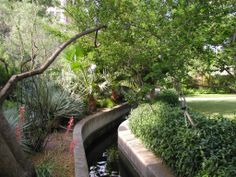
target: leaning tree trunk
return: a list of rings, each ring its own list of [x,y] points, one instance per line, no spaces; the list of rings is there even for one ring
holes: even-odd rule
[[[62,51],[69,45],[81,37],[106,27],[104,24],[95,28],[84,31],[76,35],[60,45],[52,54],[46,61],[45,63],[38,68],[18,74],[12,76],[4,86],[0,90],[0,177],[36,177],[35,169],[32,163],[27,159],[18,142],[17,141],[14,130],[13,131],[8,122],[4,116],[2,106],[4,101],[11,92],[16,83],[24,79],[43,73],[55,60]]]
[[[3,177],[36,177],[36,174],[34,168],[32,164],[25,156],[25,155],[16,139],[16,137],[14,131],[9,125],[4,116],[1,107],[0,109],[0,165],[0,176]]]

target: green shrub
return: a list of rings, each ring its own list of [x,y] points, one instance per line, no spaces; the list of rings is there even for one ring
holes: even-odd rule
[[[36,167],[36,171],[37,177],[51,177],[53,176],[52,173],[53,164],[49,162],[44,162],[40,164]]]
[[[236,150],[236,120],[229,120],[222,117],[208,118],[198,113],[190,112],[191,118],[198,124],[195,128],[185,122],[185,119],[181,110],[176,107],[170,107],[169,105],[162,103],[158,103],[151,105],[154,112],[150,110],[150,105],[145,104],[141,105],[136,109],[131,112],[129,125],[133,133],[143,141],[146,146],[152,150],[156,154],[162,157],[168,166],[175,172],[176,176],[197,177],[214,177],[212,176],[223,177],[236,176],[236,160],[235,156]]]
[[[184,93],[189,95],[200,94],[214,94],[215,93],[212,89],[208,88],[189,88],[185,90]]]
[[[1,62],[0,63],[0,77],[1,75],[0,80],[0,86],[3,86],[8,80],[11,76],[12,75],[14,74],[13,68],[11,67],[7,69],[10,71],[6,71],[6,70],[3,66]]]
[[[170,104],[170,105],[175,106],[179,104],[179,98],[177,92],[173,89],[165,89],[164,91],[163,89],[157,97],[157,100]]]
[[[26,110],[25,115],[25,120],[28,125],[26,129],[24,130],[24,134],[28,141],[28,145],[32,150],[37,151],[41,150],[45,141],[45,139],[50,132],[51,132],[53,128],[58,128],[60,123],[64,122],[68,122],[69,117],[73,116],[77,120],[83,111],[83,104],[81,99],[75,95],[72,95],[58,86],[52,82],[48,82],[47,80],[44,80],[39,77],[34,77],[24,81],[22,84],[21,91],[22,99],[21,101],[24,106]]]
[[[184,93],[189,95],[202,94],[221,94],[232,93],[228,90],[230,89],[227,90],[222,88],[217,88],[211,87],[213,88],[189,88],[184,91]]]
[[[113,145],[106,150],[107,154],[107,158],[108,156],[107,161],[109,163],[114,163],[118,161],[119,159],[119,155],[117,146]]]
[[[4,111],[5,110],[13,108],[16,108],[17,104],[17,103],[11,100],[5,100],[3,106]]]
[[[103,99],[97,100],[97,107],[98,107],[105,108],[103,107],[107,108],[111,108],[115,106],[115,104],[113,100],[109,98],[107,98]]]

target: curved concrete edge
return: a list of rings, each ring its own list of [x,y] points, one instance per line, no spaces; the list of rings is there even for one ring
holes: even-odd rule
[[[129,128],[128,124],[128,120],[126,120],[119,126],[118,131],[118,148],[122,155],[124,155],[131,165],[135,170],[141,177],[174,177],[171,171],[164,163],[161,159],[157,157],[149,150],[145,148],[141,141],[134,136]]]
[[[124,115],[128,113],[129,113],[130,109],[131,109],[127,102],[123,104],[119,105],[109,109],[101,110],[103,111],[88,116],[78,122],[74,128],[73,134],[74,148],[74,157],[75,173],[75,177],[88,177],[89,175],[89,171],[85,152],[84,143],[86,139],[90,135],[106,125],[114,121]]]

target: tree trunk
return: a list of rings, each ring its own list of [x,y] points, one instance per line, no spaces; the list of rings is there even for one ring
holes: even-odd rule
[[[16,139],[15,133],[9,125],[3,114],[2,108],[0,108],[0,176],[3,177],[36,177],[35,169],[34,168],[32,164],[26,157],[19,144]]]
[[[112,89],[112,93],[111,98],[113,101],[117,103],[118,99],[119,99],[119,95],[115,89]]]
[[[60,45],[44,63],[38,68],[18,74],[13,75],[4,86],[0,91],[0,177],[36,177],[35,170],[32,163],[25,156],[25,155],[16,139],[15,132],[11,128],[3,114],[2,106],[4,101],[11,92],[16,83],[24,79],[43,73],[56,59],[59,54],[69,45],[81,37],[106,27],[104,24],[95,28],[84,31],[76,35]]]
[[[92,94],[90,95],[88,95],[88,113],[92,113],[96,111],[97,107],[96,109],[96,100]]]

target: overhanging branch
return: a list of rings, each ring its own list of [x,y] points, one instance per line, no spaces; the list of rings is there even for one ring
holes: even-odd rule
[[[51,65],[62,51],[69,45],[75,41],[79,38],[86,35],[99,30],[103,28],[106,28],[106,25],[102,25],[91,29],[89,29],[78,34],[71,38],[67,41],[61,44],[46,61],[46,62],[39,67],[39,68],[29,71],[11,76],[11,77],[8,81],[0,91],[0,107],[6,98],[12,89],[16,82],[20,81],[26,78],[41,74],[42,73]]]

